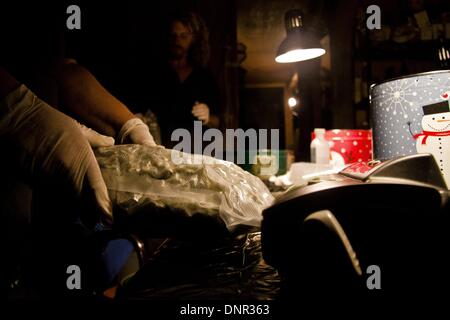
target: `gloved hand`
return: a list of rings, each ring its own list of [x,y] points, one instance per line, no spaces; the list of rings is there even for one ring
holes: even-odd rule
[[[105,183],[93,152],[76,121],[51,107],[36,96],[26,86],[22,85],[0,102],[0,137],[1,145],[5,147],[2,151],[3,157],[8,157],[8,168],[36,188],[49,186],[61,190],[68,199],[80,199],[90,207],[99,210],[103,218],[110,221],[112,217],[112,208]]]
[[[123,144],[128,143],[138,144],[150,146],[156,146],[155,142],[152,135],[151,135],[148,127],[140,118],[134,118],[129,120],[124,124],[119,132],[118,137],[119,143]]]
[[[114,138],[109,136],[103,135],[94,130],[83,125],[78,123],[83,134],[91,146],[93,148],[110,146],[114,145],[115,141]]]
[[[191,111],[193,115],[203,122],[204,126],[205,125],[209,122],[210,118],[210,112],[209,108],[206,104],[202,103],[196,102]]]

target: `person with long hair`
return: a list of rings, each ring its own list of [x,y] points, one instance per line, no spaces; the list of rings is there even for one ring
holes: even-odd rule
[[[192,12],[176,12],[169,18],[165,56],[167,63],[163,65],[163,69],[158,80],[160,89],[155,93],[158,98],[153,101],[155,113],[160,125],[163,144],[167,147],[172,147],[175,142],[170,140],[173,129],[184,128],[192,131],[195,121],[201,121],[203,126],[216,128],[220,126],[219,109],[220,99],[219,89],[212,73],[207,66],[209,58],[209,32],[203,20],[196,14]]]

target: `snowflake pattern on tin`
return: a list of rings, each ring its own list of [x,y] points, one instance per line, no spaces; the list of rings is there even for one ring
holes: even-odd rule
[[[373,133],[374,155],[375,159],[389,159],[394,157],[413,154],[417,154],[415,141],[413,135],[421,132],[421,121],[423,114],[422,106],[442,101],[442,94],[450,90],[450,72],[446,71],[441,72],[427,73],[402,78],[381,83],[372,87],[371,94],[371,113]]]

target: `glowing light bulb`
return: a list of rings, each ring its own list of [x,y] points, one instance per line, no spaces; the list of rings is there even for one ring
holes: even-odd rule
[[[297,104],[297,99],[293,97],[290,97],[288,100],[288,105],[292,108],[296,106]]]

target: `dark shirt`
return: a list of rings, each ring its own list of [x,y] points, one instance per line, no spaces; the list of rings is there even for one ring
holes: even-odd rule
[[[147,102],[149,107],[156,115],[161,129],[161,136],[163,145],[169,148],[177,144],[177,141],[171,142],[171,135],[174,130],[180,128],[184,128],[190,131],[193,137],[194,120],[199,120],[191,114],[195,102],[204,103],[209,107],[210,115],[215,115],[220,117],[220,97],[219,90],[213,75],[207,68],[195,68],[185,81],[181,82],[176,72],[168,66],[158,72],[154,86],[155,91],[150,94],[151,101]]]

